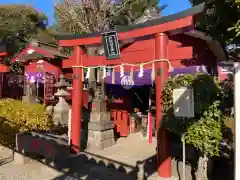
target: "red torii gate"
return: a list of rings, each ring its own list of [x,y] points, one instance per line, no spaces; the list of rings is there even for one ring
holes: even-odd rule
[[[82,67],[113,65],[119,65],[125,63],[144,63],[155,60],[168,59],[173,67],[185,66],[182,62],[183,59],[194,59],[193,47],[181,47],[182,44],[173,38],[172,37],[194,29],[194,26],[197,15],[203,12],[204,8],[204,4],[201,4],[185,11],[159,19],[136,25],[124,27],[120,29],[117,29],[118,35],[118,39],[121,41],[129,39],[135,39],[135,42],[126,48],[121,50],[121,58],[114,60],[106,60],[106,56],[87,56],[79,46],[84,45],[101,44],[102,42],[101,33],[96,33],[84,35],[68,35],[58,37],[60,46],[70,47],[74,47],[74,50],[72,58],[63,61],[63,68],[73,68],[73,81],[72,100],[72,118],[71,135],[73,147],[77,147],[77,152],[80,146],[81,116],[81,111],[78,110],[82,108],[82,91],[83,87],[82,80]],[[156,127],[158,131],[157,139],[158,169],[159,176],[165,178],[171,178],[171,161],[169,145],[169,139],[167,131],[164,129],[160,128],[160,124],[162,117],[161,93],[163,89],[164,84],[168,77],[168,71],[169,65],[167,61],[157,61],[155,64],[156,78],[155,76],[156,90]]]

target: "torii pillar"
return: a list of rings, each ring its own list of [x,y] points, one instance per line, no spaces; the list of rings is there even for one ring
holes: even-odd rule
[[[73,152],[76,153],[80,152],[81,132],[81,128],[82,108],[82,99],[83,83],[82,81],[83,71],[82,67],[78,66],[73,66],[73,81],[72,100],[72,108],[71,127],[71,144]],[[84,53],[82,49],[78,46],[75,46],[74,49],[74,54],[73,56],[75,64],[79,64],[78,65],[82,64],[82,56]]]
[[[168,77],[168,73],[169,65],[166,61],[161,61],[163,62],[156,62],[155,66],[156,70],[156,77],[155,81],[156,85],[156,117],[157,139],[157,150],[158,170],[158,174],[160,178],[167,179],[165,180],[171,179],[171,160],[169,143],[170,143],[167,130],[162,128],[161,126],[162,114],[162,99],[161,97],[165,82],[166,81]],[[155,35],[155,59],[158,60],[164,59],[168,59],[168,40],[169,40],[167,35],[163,33],[159,33]]]

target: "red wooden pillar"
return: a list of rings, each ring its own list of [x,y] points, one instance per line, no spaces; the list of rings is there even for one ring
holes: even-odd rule
[[[160,125],[162,118],[162,103],[161,94],[164,87],[164,84],[168,77],[168,70],[169,66],[167,62],[165,61],[161,61],[163,62],[158,62],[155,64],[156,72],[156,117],[157,139],[157,146],[158,168],[158,175],[162,178],[171,178],[171,161],[169,143],[169,139],[168,134],[166,130],[160,127],[162,125]],[[160,33],[155,35],[155,59],[158,60],[163,59],[167,59],[168,57],[168,37],[166,34]]]
[[[0,100],[3,96],[3,72],[0,72]],[[0,56],[0,64],[3,64],[3,57]]]
[[[129,134],[129,129],[130,131],[129,126],[129,116],[128,111],[124,111],[126,110],[120,112],[122,112],[121,130],[121,133],[122,131],[121,135],[127,137]]]
[[[81,141],[81,127],[82,107],[82,93],[83,89],[82,74],[82,67],[75,66],[74,68],[73,66],[73,80],[72,99],[72,109],[71,128],[71,144],[73,152],[77,153],[80,151]],[[76,66],[81,64],[81,56],[84,52],[82,50],[79,46],[75,46],[77,47],[74,47],[74,52],[73,56],[75,61]]]

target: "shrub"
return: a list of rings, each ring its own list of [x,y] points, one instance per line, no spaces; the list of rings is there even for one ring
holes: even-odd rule
[[[168,80],[165,85],[163,93],[163,117],[162,126],[166,128],[170,131],[175,133],[179,135],[186,140],[186,143],[193,145],[197,149],[207,155],[212,156],[219,156],[220,152],[219,145],[223,137],[222,129],[223,119],[224,116],[229,115],[227,110],[231,104],[231,100],[232,96],[229,86],[226,84],[221,83],[215,78],[209,75],[201,74],[197,74],[195,75],[181,75]],[[181,87],[182,86],[191,86],[194,90],[194,100],[195,118],[183,118],[175,117],[173,113],[173,101],[172,97],[173,89]]]
[[[1,99],[0,102],[0,143],[9,147],[13,147],[15,143],[15,137],[16,133],[23,132],[27,132],[34,131],[39,132],[48,131],[50,130],[52,126],[52,122],[45,113],[45,108],[43,105],[37,104],[31,104],[23,102],[18,100],[10,99]]]

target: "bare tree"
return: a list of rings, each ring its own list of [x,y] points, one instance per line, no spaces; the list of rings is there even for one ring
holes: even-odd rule
[[[55,4],[55,17],[57,22],[60,26],[65,32],[78,33],[89,33],[98,31],[102,31],[114,28],[116,23],[124,25],[128,24],[132,24],[134,20],[140,17],[148,7],[153,6],[157,6],[157,0],[122,0],[119,4],[115,1],[111,0],[61,0]]]

